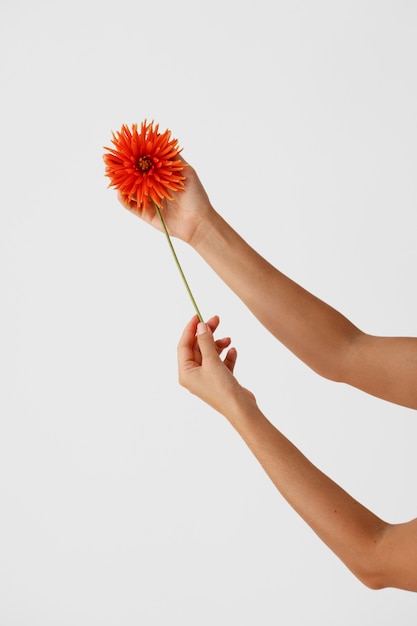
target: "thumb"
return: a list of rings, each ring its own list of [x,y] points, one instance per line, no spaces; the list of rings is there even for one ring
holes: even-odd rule
[[[197,326],[197,335],[198,343],[203,360],[205,358],[214,356],[218,359],[218,354],[216,348],[212,332],[209,326],[205,322],[200,322]]]

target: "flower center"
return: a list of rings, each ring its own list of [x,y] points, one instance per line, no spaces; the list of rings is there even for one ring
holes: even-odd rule
[[[152,167],[154,165],[150,156],[142,156],[140,157],[139,157],[136,164],[136,168],[140,171],[144,173],[148,172]]]

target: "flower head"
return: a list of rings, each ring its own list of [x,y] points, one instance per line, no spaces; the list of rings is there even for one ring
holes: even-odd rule
[[[140,132],[136,123],[130,129],[126,124],[116,133],[112,132],[114,148],[105,147],[104,161],[106,166],[105,174],[110,178],[110,186],[119,190],[124,200],[128,202],[135,201],[138,208],[146,209],[150,201],[160,207],[163,198],[172,199],[170,192],[183,190],[185,177],[181,173],[186,165],[179,157],[181,150],[176,139],[171,139],[171,133],[168,129],[164,133],[159,133],[159,125],[152,122],[148,124],[146,120],[141,123]]]

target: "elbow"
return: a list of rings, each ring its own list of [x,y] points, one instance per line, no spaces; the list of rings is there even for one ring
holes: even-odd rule
[[[391,525],[382,522],[374,530],[363,545],[361,550],[356,553],[356,558],[352,568],[352,572],[363,585],[372,590],[381,590],[390,587],[396,586],[393,582],[391,569],[389,565],[390,561],[386,554],[387,544],[387,531]]]
[[[356,574],[358,579],[367,587],[372,590],[380,590],[389,588],[398,589],[406,591],[417,592],[417,583],[415,575],[403,571],[397,572],[393,571],[388,567],[380,567],[382,568],[371,570],[370,568],[366,573]]]
[[[372,590],[380,590],[388,588],[394,588],[411,591],[417,591],[417,579],[416,572],[403,557],[398,556],[397,543],[393,534],[399,525],[383,523],[372,535],[357,558],[352,570],[355,576],[368,588]]]
[[[355,574],[361,583],[371,590],[381,590],[391,586],[386,583],[385,578],[384,572],[376,570],[371,572],[370,570],[365,573]]]
[[[314,368],[318,374],[324,378],[333,382],[357,385],[353,382],[358,368],[358,362],[361,358],[361,344],[366,334],[354,326],[351,333],[345,337],[335,348],[326,355],[326,359],[322,362],[319,362],[318,367]]]
[[[367,559],[356,567],[352,568],[352,572],[359,581],[370,590],[381,590],[391,586],[387,580],[387,572],[382,568],[372,564],[372,560]]]

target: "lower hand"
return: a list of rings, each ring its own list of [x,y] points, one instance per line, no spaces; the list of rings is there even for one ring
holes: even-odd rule
[[[229,337],[214,341],[213,334],[219,323],[219,319],[216,315],[206,323],[199,323],[198,317],[194,316],[185,328],[178,345],[178,368],[180,384],[199,397],[217,411],[228,417],[236,410],[240,402],[247,402],[256,403],[253,394],[239,384],[233,373],[237,357],[236,348],[229,348],[223,361],[220,355],[232,343]]]

